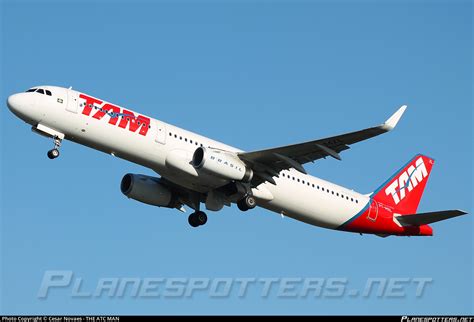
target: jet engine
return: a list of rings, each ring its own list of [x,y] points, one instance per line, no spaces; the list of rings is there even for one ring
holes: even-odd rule
[[[148,176],[139,174],[132,174],[128,173],[122,178],[120,188],[122,193],[129,198],[151,205],[162,207],[174,208],[176,206],[176,202],[172,192],[167,187],[160,183],[158,178]]]
[[[246,164],[234,154],[225,151],[201,147],[199,147],[194,152],[192,160],[192,164],[198,171],[202,171],[215,176],[228,180],[235,180],[245,182],[250,182],[253,176],[253,172],[252,169],[248,168]]]

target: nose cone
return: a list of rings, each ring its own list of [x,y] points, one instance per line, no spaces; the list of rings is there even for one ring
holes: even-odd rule
[[[32,115],[29,115],[32,113],[33,101],[31,97],[30,93],[18,93],[12,95],[8,97],[7,101],[7,105],[11,112],[21,119],[25,120],[27,123],[31,119]]]
[[[21,94],[14,94],[10,96],[9,96],[7,100],[7,105],[10,110],[14,113],[20,110],[21,108]]]

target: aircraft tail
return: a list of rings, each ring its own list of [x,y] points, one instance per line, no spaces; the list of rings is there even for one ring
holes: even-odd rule
[[[392,176],[373,193],[372,198],[377,201],[393,208],[395,213],[402,214],[415,214],[419,204],[431,171],[434,163],[434,159],[419,154],[414,157],[398,171]]]

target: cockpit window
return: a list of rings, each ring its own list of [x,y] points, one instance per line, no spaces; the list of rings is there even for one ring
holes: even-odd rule
[[[50,90],[38,88],[32,88],[30,89],[29,89],[25,92],[36,92],[41,94],[45,94],[49,96],[52,96],[52,92]]]

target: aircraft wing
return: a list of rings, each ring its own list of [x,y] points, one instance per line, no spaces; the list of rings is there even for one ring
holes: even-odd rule
[[[353,144],[379,135],[392,130],[397,124],[404,112],[407,106],[403,105],[384,123],[378,126],[335,136],[291,145],[250,152],[243,152],[238,154],[239,158],[249,164],[257,178],[252,183],[257,184],[267,181],[274,184],[273,176],[277,176],[280,171],[286,169],[293,168],[305,174],[306,172],[302,164],[330,156],[336,159],[341,160],[339,153],[350,148],[349,146]]]

